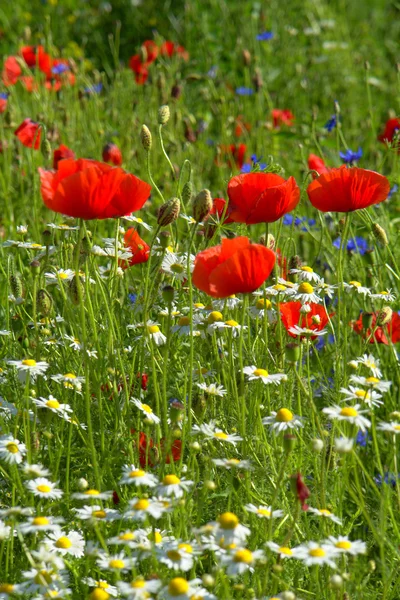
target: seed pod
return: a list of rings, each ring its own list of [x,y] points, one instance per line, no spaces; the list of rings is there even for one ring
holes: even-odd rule
[[[193,185],[191,181],[187,181],[184,185],[182,189],[182,200],[185,206],[186,206],[192,201],[193,189]]]
[[[201,222],[209,213],[213,207],[213,203],[211,194],[208,189],[202,189],[193,200],[193,217],[197,223]]]
[[[177,99],[181,96],[182,92],[182,86],[178,84],[176,84],[172,87],[171,92],[171,97],[175,99]]]
[[[140,135],[142,145],[145,150],[148,151],[151,149],[152,145],[152,137],[151,133],[149,129],[146,125],[142,125],[142,127]]]
[[[53,302],[52,298],[48,292],[44,289],[39,289],[37,293],[37,304],[42,315],[47,317],[51,313]]]
[[[84,298],[84,289],[81,282],[79,278],[75,274],[71,280],[70,279],[69,286],[69,293],[71,301],[75,305],[79,305],[81,298],[82,302]]]
[[[170,117],[170,110],[168,105],[164,105],[159,108],[158,113],[158,122],[160,125],[164,125],[169,121]]]
[[[382,243],[382,245],[387,246],[389,245],[389,243],[386,232],[385,231],[379,224],[375,223],[374,223],[372,227],[372,230],[375,237],[378,241]]]
[[[180,210],[180,199],[175,197],[162,204],[158,210],[157,223],[161,226],[166,226],[172,223],[178,218]]]
[[[174,288],[172,287],[173,286],[167,285],[163,287],[162,292],[162,296],[165,302],[169,304],[173,302],[174,296]]]
[[[51,145],[48,139],[44,138],[41,143],[41,151],[44,158],[48,160],[51,158],[52,154],[52,150]]]
[[[36,276],[39,274],[40,270],[40,262],[36,260],[33,260],[30,264],[31,270],[34,276]]]
[[[376,320],[376,324],[379,326],[387,324],[391,321],[393,314],[393,310],[388,306],[386,306],[381,309],[378,313]]]

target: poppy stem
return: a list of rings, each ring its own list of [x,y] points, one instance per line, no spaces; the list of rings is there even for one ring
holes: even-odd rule
[[[147,156],[147,161],[146,159],[147,166],[147,170],[149,179],[152,185],[161,199],[163,204],[165,201],[164,197],[154,180],[151,173],[150,160],[150,152],[149,150],[146,152]]]
[[[177,178],[175,170],[173,165],[165,149],[163,141],[162,133],[162,129],[163,125],[159,125],[158,132],[158,134],[162,151],[171,169],[174,180],[178,179]]]

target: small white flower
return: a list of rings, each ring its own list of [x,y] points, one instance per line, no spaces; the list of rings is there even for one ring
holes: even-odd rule
[[[291,274],[296,274],[299,281],[304,282],[302,281],[319,283],[321,279],[319,275],[313,271],[312,267],[304,266],[297,268],[292,269],[288,272]]]
[[[364,386],[378,391],[382,393],[389,391],[392,384],[392,381],[384,381],[372,376],[370,377],[365,377],[361,376],[351,375],[350,380],[353,384]]]
[[[91,506],[86,505],[80,509],[73,509],[75,513],[77,518],[81,520],[87,520],[92,523],[118,520],[120,516],[119,512],[113,509],[103,508],[99,505],[95,505]]]
[[[81,376],[78,376],[73,373],[67,373],[63,375],[62,374],[58,374],[51,376],[51,379],[59,383],[63,384],[64,388],[71,389],[76,391],[80,391],[84,382],[85,382],[85,378]]]
[[[354,443],[354,439],[352,438],[341,437],[339,438],[335,438],[334,443],[334,447],[336,452],[341,453],[349,453],[352,451]]]
[[[305,337],[310,337],[310,338],[315,336],[319,337],[320,336],[326,335],[327,331],[326,329],[319,330],[315,330],[305,327],[301,327],[297,325],[294,326],[289,328],[289,333],[291,333],[296,336]]]
[[[174,474],[165,475],[162,481],[157,487],[157,492],[163,496],[179,498],[183,497],[184,493],[188,491],[192,487],[193,483],[192,481],[184,479],[185,478],[180,479]]]
[[[205,383],[195,383],[198,387],[209,395],[214,397],[216,396],[221,397],[225,396],[227,392],[222,385],[218,385],[213,383],[209,384]]]
[[[396,296],[392,293],[390,289],[389,290],[385,290],[378,293],[371,293],[371,298],[375,300],[380,300],[386,302],[392,302],[396,300]]]
[[[129,503],[129,509],[124,513],[124,517],[130,519],[142,521],[146,520],[150,516],[155,519],[159,519],[167,510],[163,503],[156,499],[148,498],[133,498]]]
[[[356,281],[351,281],[348,283],[343,282],[343,286],[346,292],[349,293],[354,293],[361,294],[365,296],[370,296],[371,292],[370,292],[369,288],[362,286],[360,282]]]
[[[228,552],[222,555],[221,560],[222,565],[226,567],[226,573],[231,576],[238,576],[248,571],[253,572],[256,562],[265,557],[262,550],[251,551],[245,548],[238,548],[230,552]]]
[[[225,308],[232,310],[236,308],[242,303],[241,299],[236,297],[236,295],[232,295],[228,297],[223,299],[213,300],[212,304],[213,308],[220,311],[225,310]]]
[[[69,404],[60,404],[58,400],[51,395],[50,395],[48,399],[41,397],[37,398],[32,398],[33,403],[39,408],[49,410],[54,413],[64,418],[68,417],[69,414],[72,413],[72,409]]]
[[[379,360],[374,358],[372,354],[366,355],[368,354],[364,354],[363,356],[357,358],[357,363],[363,365],[371,370],[373,376],[380,379],[382,376],[382,374],[379,367],[380,366],[380,362]]]
[[[396,422],[380,422],[377,427],[377,429],[383,431],[395,434],[396,435],[400,434],[400,424]]]
[[[116,573],[120,573],[125,572],[131,569],[135,563],[135,558],[128,558],[122,553],[114,555],[108,555],[104,553],[99,553],[97,561],[97,565],[102,569],[108,570],[112,571]]]
[[[295,558],[302,560],[306,566],[321,565],[326,564],[333,568],[337,568],[334,559],[338,557],[339,553],[332,545],[325,542],[320,544],[312,541],[310,541],[299,546],[293,549],[296,553]]]
[[[55,499],[61,498],[63,494],[62,490],[56,488],[57,484],[52,482],[46,478],[40,477],[29,481],[25,483],[26,488],[32,493],[40,498]]]
[[[58,552],[62,555],[70,555],[78,558],[83,556],[84,554],[85,541],[82,535],[76,531],[70,531],[69,533],[65,533],[60,530],[52,532],[44,541],[50,551]]]
[[[128,465],[124,465],[123,469],[122,478],[120,481],[121,484],[133,485],[137,487],[142,485],[150,487],[154,487],[158,483],[158,479],[155,475],[148,473],[140,469],[138,469],[132,464]]]
[[[273,309],[272,304],[270,300],[266,298],[258,297],[254,305],[249,308],[249,312],[253,318],[264,318],[265,312],[266,312],[267,319],[269,323],[275,323],[277,320],[277,313],[275,309]]]
[[[133,215],[121,217],[123,218],[122,219],[127,221],[130,222],[135,222],[137,223],[147,230],[150,231],[152,230],[152,227],[146,223],[140,218],[135,216],[132,214]]]
[[[105,591],[108,594],[113,597],[118,597],[118,589],[114,586],[110,584],[104,579],[96,580],[91,577],[83,578],[83,583],[91,587],[98,588]]]
[[[331,544],[335,549],[335,550],[342,554],[349,554],[355,556],[359,554],[366,554],[366,543],[360,540],[350,541],[347,536],[340,536],[336,537],[330,536],[324,543]]]
[[[340,421],[345,421],[351,424],[357,426],[364,433],[368,427],[370,427],[371,423],[367,418],[362,415],[369,411],[365,410],[360,410],[360,404],[357,404],[353,406],[348,406],[342,407],[335,405],[331,407],[322,408],[322,412],[328,415],[330,418],[339,420]]]
[[[223,548],[228,546],[233,543],[240,544],[244,543],[246,539],[250,534],[250,529],[247,527],[242,525],[236,515],[230,512],[225,512],[218,517],[217,521],[207,524],[206,530],[211,533],[219,546]]]
[[[157,580],[145,580],[141,578],[137,578],[129,582],[129,583],[121,581],[117,582],[118,588],[122,596],[129,598],[133,600],[146,600],[152,597],[152,595],[157,593],[162,585],[161,581]]]
[[[297,287],[293,296],[294,299],[300,301],[302,304],[317,303],[317,304],[322,302],[322,299],[316,294],[313,286],[309,283],[305,281],[305,282],[300,283]]]
[[[222,467],[228,470],[232,470],[241,469],[248,470],[252,468],[250,461],[233,458],[227,458],[223,459],[212,459],[212,462],[217,466]]]
[[[100,500],[109,500],[112,496],[112,492],[110,491],[101,492],[96,489],[90,488],[84,491],[75,493],[70,497],[79,500],[86,500],[84,501],[93,500],[97,501]]]
[[[194,425],[192,433],[196,434],[200,433],[204,435],[209,439],[215,439],[221,442],[231,443],[235,446],[238,441],[242,441],[242,437],[235,434],[228,434],[224,432],[215,425],[214,421],[210,421],[210,423],[205,423],[200,425]]]
[[[37,361],[33,359],[28,358],[23,360],[13,360],[7,361],[8,365],[16,367],[19,373],[19,378],[21,382],[26,382],[26,377],[30,377],[34,381],[38,375],[44,375],[49,366],[48,362],[42,361]]]
[[[196,327],[201,323],[201,319],[198,315],[194,315],[193,317],[192,328],[191,326],[190,317],[186,316],[181,316],[178,321],[179,322],[170,329],[174,333],[178,333],[179,336],[191,336],[191,328],[192,330],[192,335],[197,337],[200,336],[200,332]]]
[[[164,345],[166,342],[166,336],[161,332],[159,328],[159,324],[149,320],[146,325],[147,327],[147,332],[150,338],[157,346]]]
[[[9,464],[20,464],[27,451],[25,444],[20,442],[11,435],[0,436],[0,459],[3,460]]]
[[[27,477],[31,478],[46,477],[50,476],[50,471],[42,465],[40,464],[29,464],[25,463],[22,467],[23,474]]]
[[[0,542],[7,540],[10,537],[11,533],[11,526],[6,525],[5,522],[0,519]],[[0,592],[1,590],[1,583],[0,585]]]
[[[270,416],[262,418],[262,423],[266,425],[270,425],[271,429],[277,434],[278,434],[289,429],[297,429],[303,427],[303,421],[302,417],[296,416],[293,412],[286,408],[282,408],[277,411],[272,411]]]
[[[244,368],[243,371],[248,377],[249,381],[260,379],[264,384],[272,384],[278,385],[283,382],[287,380],[287,374],[269,374],[267,370],[257,367],[253,365]]]
[[[244,506],[246,511],[256,514],[260,518],[268,519],[281,517],[284,514],[282,510],[272,510],[272,506],[259,505],[258,507],[250,503]]]
[[[59,517],[44,516],[37,515],[28,518],[27,522],[21,523],[18,527],[22,534],[31,533],[35,533],[43,531],[54,531],[59,529],[60,525],[63,521],[63,519]]]
[[[286,546],[278,546],[280,545],[273,542],[267,542],[266,546],[267,545],[269,549],[277,554],[279,554],[280,559],[287,559],[294,558],[295,556],[294,550]]]
[[[143,403],[138,399],[133,398],[131,400],[135,406],[140,409],[143,414],[145,415],[146,419],[156,424],[160,423],[160,418],[154,414],[150,406],[144,403]]]
[[[187,278],[187,261],[188,259],[187,254],[178,255],[178,254],[172,252],[170,253],[166,253],[164,257],[161,265],[161,269],[163,272],[173,276],[178,280],[183,280]],[[194,267],[194,256],[191,255],[189,261],[190,259],[190,265],[189,267],[191,273]]]
[[[317,515],[330,520],[339,525],[341,525],[342,521],[336,516],[328,510],[326,509],[319,509],[311,507],[309,507],[307,511]]]
[[[343,388],[340,389],[340,392],[346,396],[342,401],[356,400],[361,401],[369,406],[379,406],[384,403],[379,399],[383,397],[382,395],[372,390],[356,388],[350,385],[349,389]]]
[[[184,571],[189,571],[192,567],[194,563],[193,553],[193,549],[191,545],[175,541],[167,545],[163,548],[158,549],[157,554],[158,560],[169,568],[175,570]]]

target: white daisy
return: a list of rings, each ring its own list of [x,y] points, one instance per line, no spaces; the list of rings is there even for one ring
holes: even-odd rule
[[[31,478],[43,477],[47,477],[50,476],[50,471],[42,465],[40,464],[29,464],[25,463],[22,467],[22,471],[25,476]]]
[[[71,389],[76,391],[80,391],[85,380],[84,376],[78,376],[73,373],[67,373],[63,375],[61,374],[51,375],[51,379],[59,383],[63,384],[64,388]]]
[[[299,281],[304,282],[302,281],[319,283],[321,278],[317,273],[315,273],[311,267],[305,265],[298,268],[291,269],[288,274],[293,274],[297,275]]]
[[[44,516],[37,515],[39,516],[35,516],[29,517],[27,521],[18,525],[19,530],[23,534],[31,533],[35,533],[43,531],[54,531],[59,529],[60,525],[64,520],[60,517]]]
[[[350,281],[349,283],[343,282],[343,286],[346,292],[349,293],[353,292],[356,293],[361,294],[365,296],[369,296],[371,293],[369,289],[369,288],[362,286],[362,284],[358,281]]]
[[[284,514],[282,510],[272,510],[272,506],[259,505],[258,507],[250,503],[244,506],[245,510],[252,513],[256,514],[260,518],[269,519],[281,517]]]
[[[361,376],[351,375],[350,380],[354,384],[368,387],[378,391],[384,393],[390,390],[392,383],[391,381],[384,381],[372,376],[370,377],[365,377]]]
[[[45,545],[52,551],[60,553],[62,555],[70,555],[78,558],[83,556],[84,554],[85,541],[82,535],[76,531],[72,531],[65,533],[60,530],[50,533],[49,535],[44,541]]]
[[[150,498],[134,498],[129,501],[129,508],[124,514],[124,518],[142,521],[146,520],[150,516],[155,519],[159,519],[166,512],[166,508],[164,507],[163,503],[157,500]]]
[[[23,360],[13,360],[7,361],[8,365],[16,367],[18,371],[18,375],[21,382],[26,382],[26,377],[30,377],[33,382],[36,378],[36,377],[40,375],[44,375],[49,366],[48,362],[42,361],[37,361],[33,359],[28,358]]]
[[[195,424],[191,433],[196,434],[200,433],[204,435],[209,439],[215,439],[221,442],[231,443],[235,446],[238,441],[242,441],[242,437],[235,434],[228,434],[224,432],[216,426],[214,421],[210,421],[210,423],[206,423],[199,425],[201,426]]]
[[[99,505],[95,505],[91,506],[86,505],[82,508],[78,509],[73,509],[75,513],[77,518],[81,520],[87,520],[92,523],[108,521],[113,521],[118,520],[120,516],[119,512],[113,509],[107,508],[103,508]]]
[[[158,560],[169,568],[174,570],[189,571],[192,567],[194,563],[193,550],[192,546],[190,544],[180,543],[175,541],[157,550],[157,556]]]
[[[137,487],[142,485],[150,487],[154,487],[158,482],[158,478],[154,475],[137,468],[132,464],[128,465],[124,465],[122,474],[122,478],[120,481],[121,484],[126,484],[130,485],[132,484]]]
[[[255,304],[250,307],[249,310],[250,315],[255,318],[264,318],[265,312],[266,312],[268,322],[272,324],[276,322],[277,318],[277,313],[275,309],[273,309],[272,304],[270,300],[266,298],[266,299],[260,297],[256,300]]]
[[[178,254],[172,252],[170,253],[166,253],[164,257],[161,265],[161,269],[163,272],[175,277],[177,279],[182,281],[187,278],[187,254],[178,255]],[[192,272],[194,267],[194,256],[190,255],[190,272]]]
[[[50,228],[50,229],[54,229],[64,231],[75,231],[79,230],[79,226],[73,226],[62,223],[61,224],[49,223],[46,226]]]
[[[347,536],[340,536],[336,537],[330,536],[324,543],[332,545],[336,550],[342,554],[349,554],[355,556],[359,554],[366,554],[366,543],[360,540],[350,541]]]
[[[9,464],[20,464],[26,454],[27,450],[25,444],[20,442],[11,435],[0,436],[0,459],[4,461]]]
[[[11,526],[7,525],[4,521],[0,519],[0,542],[7,540],[10,537],[11,533]]]
[[[266,425],[270,425],[271,428],[277,435],[282,432],[291,429],[297,429],[303,427],[303,418],[296,415],[293,412],[286,408],[282,408],[277,411],[272,411],[270,416],[262,418],[262,423]]]
[[[119,545],[126,546],[133,549],[142,538],[137,531],[126,530],[113,537],[108,539],[107,542],[108,545]]]
[[[54,273],[50,272],[46,272],[45,275],[46,284],[50,285],[59,283],[61,281],[65,281],[70,282],[75,276],[76,272],[71,269],[59,269]],[[78,273],[82,276],[84,274]]]
[[[18,595],[22,593],[24,589],[22,585],[18,584],[14,584],[5,582],[4,583],[0,583],[0,600],[7,600]]]
[[[49,410],[54,413],[64,418],[68,417],[69,413],[72,413],[72,409],[69,404],[61,404],[57,399],[50,395],[48,399],[41,397],[37,398],[32,398],[33,403],[39,408]]]
[[[195,596],[196,590],[192,583],[181,577],[176,577],[171,579],[166,587],[162,589],[160,593],[160,597],[164,600],[189,600]],[[200,580],[194,580],[197,582]]]
[[[241,331],[247,329],[247,326],[243,326],[241,325],[236,321],[232,319],[231,319],[224,322],[224,328],[231,333],[233,337],[236,337],[240,335]]]
[[[314,303],[321,303],[322,299],[316,294],[314,288],[310,283],[306,282],[301,282],[298,286],[293,295],[294,299],[299,301],[303,304]]]
[[[215,384],[213,383],[209,384],[205,383],[196,383],[197,386],[203,391],[209,395],[214,397],[219,396],[217,397],[222,397],[226,395],[227,391],[222,385]]]
[[[127,221],[129,222],[133,222],[137,223],[147,230],[150,231],[152,230],[152,227],[143,221],[141,218],[137,217],[132,214],[132,215],[122,217],[122,219]]]
[[[301,327],[297,325],[294,326],[289,328],[289,332],[296,336],[305,337],[309,337],[311,338],[315,336],[317,337],[322,336],[327,334],[327,330],[325,329],[319,330],[315,330],[305,327]]]
[[[226,297],[228,298],[213,300],[212,305],[216,310],[221,310],[219,311],[225,310],[225,308],[231,309],[232,310],[236,308],[242,303],[242,299],[235,297],[237,296],[233,294],[233,295]]]
[[[349,453],[352,451],[354,443],[354,438],[341,437],[339,438],[335,438],[334,443],[334,447],[336,452],[341,453]]]
[[[341,407],[337,405],[330,407],[323,408],[322,412],[328,415],[330,418],[339,420],[340,421],[345,421],[351,424],[357,426],[363,433],[370,427],[371,423],[367,418],[362,415],[369,411],[365,410],[359,410],[361,405],[357,404],[352,406]]]
[[[124,553],[120,553],[115,555],[108,555],[104,553],[99,553],[97,560],[97,565],[102,569],[108,570],[112,571],[116,573],[122,573],[127,571],[131,569],[135,563],[135,559],[131,557],[129,558],[124,555]]]
[[[362,356],[357,358],[357,363],[363,365],[371,370],[373,376],[380,379],[382,376],[382,374],[379,367],[380,367],[380,362],[379,360],[374,358],[372,354],[365,354]]]
[[[400,424],[396,422],[381,422],[377,425],[377,429],[383,431],[395,434],[396,435],[400,434]]]
[[[25,485],[28,490],[36,496],[42,498],[53,499],[57,499],[61,498],[63,494],[62,490],[56,488],[57,483],[51,482],[48,478],[40,477],[35,479],[27,481]]]
[[[245,548],[238,548],[221,556],[221,564],[226,567],[226,573],[229,575],[234,577],[242,574],[248,571],[253,572],[256,562],[264,558],[264,552],[260,550],[251,551]]]
[[[91,577],[83,578],[83,583],[91,587],[97,588],[102,590],[111,596],[116,597],[118,596],[118,589],[114,586],[110,584],[104,579],[96,580]]]
[[[371,293],[371,298],[375,300],[381,300],[387,302],[392,302],[396,300],[396,296],[392,293],[390,289],[389,290],[385,290],[378,293]]]
[[[248,377],[249,381],[260,379],[264,384],[272,384],[278,385],[283,382],[287,380],[287,374],[269,374],[267,370],[257,367],[253,365],[244,368],[243,371]]]
[[[192,329],[192,335],[196,337],[200,335],[200,331],[196,328],[201,321],[198,315],[193,315],[193,323],[192,328],[191,327],[190,317],[186,316],[180,317],[177,324],[172,327],[171,330],[174,333],[178,333],[179,336],[187,336],[191,335],[191,329]]]
[[[295,556],[294,550],[286,546],[278,546],[280,545],[270,541],[266,543],[266,544],[270,550],[279,555],[280,559],[287,559],[294,558]]]
[[[331,567],[336,569],[336,565],[334,559],[338,557],[339,552],[332,545],[325,542],[319,543],[311,541],[303,544],[293,549],[295,552],[295,558],[303,561],[306,566],[321,565],[326,564]]]
[[[382,395],[372,390],[356,388],[350,385],[349,389],[343,388],[340,389],[340,392],[346,396],[343,399],[343,401],[354,400],[362,401],[369,406],[379,406],[383,404],[383,403],[380,399]]]
[[[162,584],[160,580],[154,579],[149,580],[145,580],[139,577],[139,578],[133,580],[128,583],[120,581],[117,584],[121,595],[125,597],[130,598],[133,600],[145,600],[151,598],[152,594],[156,594],[159,590]]]
[[[192,487],[193,483],[192,481],[184,479],[185,478],[180,479],[174,474],[165,475],[162,481],[157,487],[157,493],[163,496],[179,498],[183,497],[184,493],[188,491]]]
[[[208,529],[213,535],[218,544],[222,542],[225,546],[234,543],[243,543],[250,534],[250,529],[240,524],[238,517],[233,512],[225,512],[219,516],[216,522],[213,522],[207,525]]]
[[[145,416],[147,420],[148,420],[156,424],[160,423],[160,418],[154,414],[151,408],[148,404],[143,403],[138,399],[133,398],[131,400],[135,406],[140,409]]]
[[[87,500],[96,500],[94,501],[103,500],[109,500],[112,496],[112,491],[107,491],[101,492],[96,489],[90,488],[81,492],[74,493],[70,496],[74,499],[81,500],[89,501]]]
[[[239,459],[233,458],[227,458],[223,459],[212,459],[212,462],[217,466],[222,467],[228,470],[232,470],[241,469],[248,470],[252,468],[250,461],[246,460]]]
[[[159,324],[156,323],[150,320],[148,321],[147,322],[147,332],[150,338],[157,346],[164,345],[166,342],[166,336],[161,332],[159,328]]]
[[[314,508],[309,506],[308,511],[314,514],[330,520],[339,525],[343,524],[342,523],[341,519],[340,519],[328,510],[326,509],[320,509]]]

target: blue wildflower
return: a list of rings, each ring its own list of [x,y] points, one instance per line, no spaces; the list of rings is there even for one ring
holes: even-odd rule
[[[354,152],[348,148],[345,153],[339,151],[339,155],[343,162],[347,164],[351,164],[357,161],[362,157],[363,153],[361,148],[360,146],[356,152]]]
[[[253,168],[257,167],[260,171],[264,170],[267,166],[267,164],[265,163],[260,162],[262,159],[262,157],[258,158],[256,154],[252,154],[250,158],[252,162],[252,166],[248,163],[244,164],[241,169],[241,173],[242,173],[246,174],[251,172]]]
[[[8,93],[4,92],[1,92],[0,95],[0,99],[2,99],[6,100],[8,97]]]
[[[237,95],[244,96],[248,96],[253,94],[254,92],[255,91],[251,88],[247,88],[249,87],[241,86],[243,87],[237,87],[235,91]]]
[[[359,430],[356,437],[356,444],[362,447],[366,447],[369,437],[369,436],[368,432],[363,433],[361,430]]]
[[[274,33],[271,31],[266,31],[257,35],[256,38],[257,41],[268,41],[274,38]]]
[[[330,119],[325,123],[324,128],[329,132],[331,132],[337,125],[337,115],[332,115]]]
[[[385,472],[383,477],[379,474],[373,478],[375,482],[378,486],[381,486],[383,482],[384,483],[390,485],[393,487],[397,486],[396,485],[396,475],[393,473],[389,472]],[[398,477],[400,478],[400,474]]]
[[[98,83],[91,86],[89,86],[84,89],[84,92],[87,94],[98,94],[102,91],[103,87],[103,85],[102,83]]]
[[[387,197],[387,199],[390,199],[393,195],[397,193],[398,189],[399,189],[397,184],[394,184],[392,188],[391,188]]]
[[[70,70],[70,67],[67,65],[63,63],[60,63],[52,68],[52,73],[58,75],[60,75],[65,72]]]
[[[241,173],[244,174],[250,173],[252,170],[252,165],[248,163],[246,163],[242,166],[241,171]]]
[[[129,293],[128,296],[128,298],[131,305],[135,304],[138,297],[137,294],[133,293]]]
[[[346,247],[347,251],[360,254],[361,255],[365,255],[369,251],[373,249],[369,247],[367,240],[359,236],[349,239]],[[340,250],[341,242],[341,237],[337,237],[333,242],[333,246]]]

